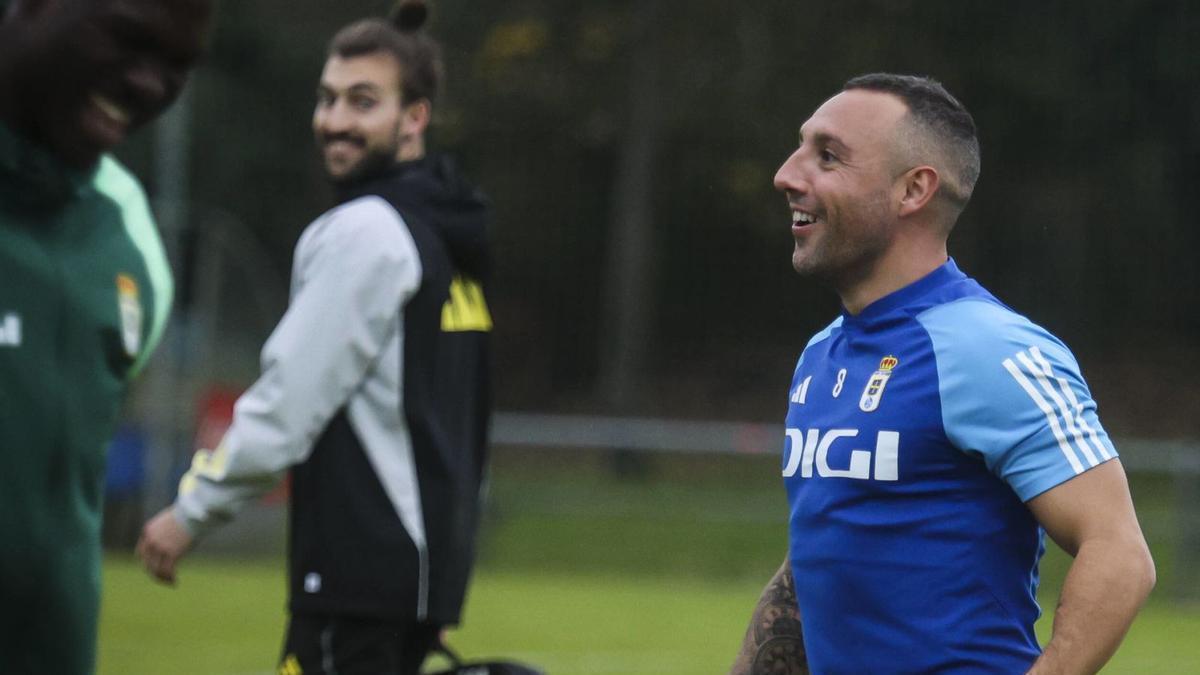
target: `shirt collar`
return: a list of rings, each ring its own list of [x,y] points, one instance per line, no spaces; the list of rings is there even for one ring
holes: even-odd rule
[[[842,313],[845,324],[867,324],[886,316],[897,310],[910,305],[928,293],[949,283],[966,277],[957,266],[953,258],[948,258],[946,262],[925,276],[873,302],[856,315],[852,315],[843,308]]]
[[[82,194],[92,182],[99,163],[88,169],[77,169],[66,165],[45,148],[21,136],[0,122],[0,201],[35,208],[51,208],[59,206]]]

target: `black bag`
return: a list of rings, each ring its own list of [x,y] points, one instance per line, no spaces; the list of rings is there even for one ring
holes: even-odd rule
[[[439,644],[434,647],[433,652],[440,653],[448,659],[453,666],[449,669],[427,673],[424,675],[547,675],[544,671],[531,666],[511,661],[479,661],[465,662],[445,644]]]

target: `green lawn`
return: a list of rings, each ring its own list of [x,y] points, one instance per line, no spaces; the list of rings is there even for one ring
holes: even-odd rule
[[[503,572],[479,574],[470,596],[463,627],[451,640],[464,656],[520,657],[555,674],[612,673],[710,673],[720,671],[733,657],[759,589],[750,584],[713,584],[691,579],[676,582],[596,576],[521,576]],[[159,675],[163,674],[248,675],[269,672],[278,650],[284,623],[282,561],[190,561],[175,590],[154,585],[126,557],[107,561],[105,606],[101,616],[100,675]]]
[[[625,675],[722,673],[731,660],[760,587],[747,581],[719,583],[699,580],[551,574],[521,575],[509,572],[486,572],[478,575],[469,600],[464,625],[452,641],[466,655],[518,657],[544,667],[553,675],[618,674]],[[189,561],[175,590],[155,585],[126,556],[107,559],[100,645],[100,675],[269,675],[284,625],[282,560],[227,561],[200,558]],[[1157,603],[1143,612],[1116,658],[1104,672],[1116,675],[1200,672],[1200,614]],[[1038,623],[1044,640],[1050,617]]]
[[[464,627],[452,640],[466,656],[518,657],[546,668],[553,675],[626,675],[723,673],[730,663],[762,584],[776,569],[785,551],[784,502],[772,458],[656,458],[630,476],[614,477],[602,455],[504,455],[496,465],[491,505],[481,545],[480,568],[467,603]],[[202,554],[187,559],[175,590],[152,584],[125,554],[107,557],[100,641],[100,675],[269,675],[276,657],[285,623],[283,561],[277,556],[241,558]],[[1160,587],[1105,674],[1200,673],[1200,607],[1171,603],[1175,519],[1167,488],[1158,480],[1137,480],[1133,487],[1142,520],[1160,566]],[[1069,559],[1053,549],[1044,562],[1042,605],[1051,608]],[[1049,616],[1037,625],[1043,641],[1049,636]]]

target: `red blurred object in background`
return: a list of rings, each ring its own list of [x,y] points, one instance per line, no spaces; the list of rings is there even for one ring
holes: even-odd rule
[[[215,449],[232,423],[235,403],[243,391],[218,385],[211,388],[199,398],[194,449]],[[274,505],[286,502],[289,493],[290,471],[281,483],[261,498],[261,503]]]

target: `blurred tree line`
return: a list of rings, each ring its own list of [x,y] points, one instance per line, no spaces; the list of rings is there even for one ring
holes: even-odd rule
[[[953,256],[1001,299],[1062,337],[1078,355],[1112,432],[1159,436],[1200,434],[1200,391],[1190,377],[1200,359],[1200,231],[1189,200],[1200,178],[1200,58],[1190,40],[1200,33],[1200,9],[1187,1],[1137,0],[1085,3],[844,0],[840,2],[611,0],[586,2],[432,0],[432,33],[444,43],[449,77],[432,136],[493,197],[496,271],[488,296],[496,322],[498,401],[503,408],[780,420],[792,366],[801,348],[839,309],[833,294],[796,277],[790,267],[790,213],[771,183],[774,171],[795,146],[799,124],[851,75],[882,70],[933,75],[972,110],[980,130],[984,166],[979,186],[950,243]],[[190,190],[195,228],[213,211],[240,222],[265,253],[259,263],[285,289],[292,247],[303,226],[331,204],[312,149],[309,121],[325,45],[335,28],[356,17],[385,13],[390,2],[255,1],[222,3],[210,55],[191,92]],[[223,309],[259,345],[280,313],[248,322],[235,284]],[[125,159],[153,184],[154,142],[144,138],[125,150]],[[196,295],[184,279],[184,307],[196,309]]]

